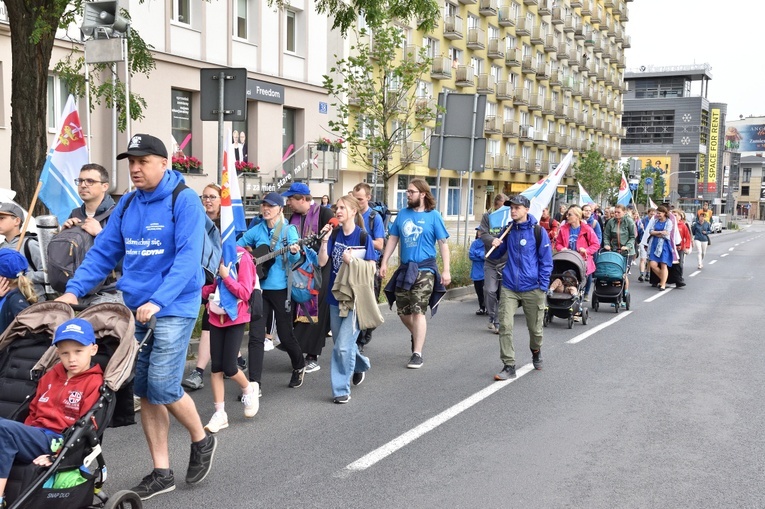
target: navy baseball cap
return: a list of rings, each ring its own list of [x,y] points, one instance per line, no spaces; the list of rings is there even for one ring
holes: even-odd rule
[[[286,198],[298,194],[300,195],[311,196],[310,188],[304,183],[298,182],[294,182],[287,191],[281,194]]]
[[[94,345],[96,342],[94,331],[91,324],[86,320],[79,318],[74,318],[61,324],[56,330],[53,341],[53,345],[65,340],[71,340],[76,341],[85,346]]]
[[[265,203],[274,206],[284,207],[284,201],[282,197],[279,193],[274,192],[270,192],[264,196],[264,198],[258,203]]]
[[[168,155],[166,148],[163,142],[156,137],[146,134],[136,134],[131,138],[126,151],[118,155],[115,159],[119,160],[124,159],[130,156],[135,156],[137,157],[149,155],[155,155],[167,159]]]
[[[530,208],[530,203],[529,199],[522,195],[516,195],[511,198],[504,205],[520,205],[526,208]]]

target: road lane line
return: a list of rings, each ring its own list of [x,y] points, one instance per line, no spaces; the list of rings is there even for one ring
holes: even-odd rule
[[[631,311],[625,311],[620,313],[610,320],[593,328],[588,331],[577,336],[565,342],[568,344],[575,344],[617,322],[634,312],[630,310]]]
[[[701,273],[701,271],[700,270],[696,270],[696,271],[692,273],[687,277],[693,277]]]
[[[709,262],[709,265],[711,265],[717,262],[719,260],[713,260]]]
[[[351,473],[365,470],[400,449],[429,432],[498,391],[512,383],[533,370],[532,364],[526,364],[517,370],[517,378],[506,382],[496,382],[492,384],[410,430],[348,465],[336,475],[339,477],[346,477]]]
[[[732,247],[730,248],[729,248],[728,252],[729,250],[729,252],[734,250],[736,248]]]
[[[722,257],[720,258],[728,256],[729,253],[725,253],[720,255]]]
[[[665,291],[658,291],[657,289],[657,294],[644,300],[643,302],[648,303],[653,301],[665,295],[674,289],[672,288],[665,288]]]

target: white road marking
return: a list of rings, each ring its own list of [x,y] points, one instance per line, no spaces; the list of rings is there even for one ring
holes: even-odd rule
[[[631,311],[625,311],[620,313],[610,320],[593,328],[588,331],[577,336],[565,342],[571,344],[575,344],[617,322],[634,312],[630,310]]]
[[[657,294],[644,300],[643,302],[647,302],[645,303],[651,302],[659,298],[673,290],[673,288],[666,288],[664,292],[657,290]]]
[[[730,248],[729,248],[728,252],[729,250],[729,252],[734,250],[736,248],[732,247]]]
[[[713,260],[709,262],[709,265],[711,265],[717,262],[719,260]]]
[[[720,258],[728,256],[729,253],[725,253],[720,255],[722,257]]]
[[[383,459],[466,410],[498,391],[506,387],[534,369],[532,364],[527,364],[516,370],[517,378],[506,382],[496,382],[492,384],[410,430],[348,465],[335,476],[344,477],[353,472],[362,471],[372,466]]]
[[[701,271],[700,270],[696,270],[696,271],[692,273],[687,277],[693,277],[701,273]]]

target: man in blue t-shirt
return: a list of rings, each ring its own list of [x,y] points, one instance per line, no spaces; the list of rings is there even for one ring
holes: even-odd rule
[[[412,348],[412,355],[407,367],[413,369],[420,368],[423,363],[422,354],[427,328],[425,313],[429,305],[433,314],[438,303],[436,298],[451,281],[450,270],[450,251],[446,241],[449,236],[442,217],[435,207],[435,200],[430,191],[429,183],[422,179],[414,179],[408,184],[407,195],[407,208],[400,211],[396,220],[389,228],[389,240],[384,252],[380,268],[380,274],[383,279],[387,272],[387,263],[400,241],[400,265],[386,287],[386,295],[394,288],[398,315],[411,334]],[[440,275],[436,264],[436,243],[438,244],[443,262],[443,271]]]
[[[359,211],[362,215],[365,229],[370,236],[377,256],[378,264],[378,269],[384,245],[385,233],[383,218],[380,214],[369,206],[369,201],[372,199],[371,188],[368,184],[362,182],[356,185],[353,189],[352,194],[359,203]],[[367,330],[361,332],[358,339],[359,348],[363,351],[363,346],[367,344],[371,341],[373,329]],[[379,269],[375,275],[374,284],[374,290],[376,298],[379,300],[382,279],[379,274]]]

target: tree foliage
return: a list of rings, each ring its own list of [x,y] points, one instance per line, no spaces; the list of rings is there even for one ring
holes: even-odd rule
[[[618,169],[608,163],[608,162],[595,148],[593,143],[589,149],[582,155],[574,166],[576,179],[590,195],[595,200],[610,200],[616,196],[620,181],[620,175]]]
[[[645,186],[646,178],[652,178],[654,183],[653,188],[653,193],[649,194],[654,203],[661,204],[664,200],[666,183],[663,174],[663,170],[648,166],[642,169],[640,179],[639,187],[635,198],[637,203],[643,205],[647,204],[647,196],[645,192]]]
[[[54,41],[58,28],[65,29],[81,16],[84,0],[4,0],[11,29],[12,72],[11,77],[11,143],[10,160],[12,188],[17,192],[17,200],[23,204],[29,203],[35,191],[38,176],[44,164],[47,152],[47,118],[48,78]],[[129,41],[129,55],[131,73],[138,72],[148,73],[153,67],[150,49],[134,30]],[[69,58],[74,62],[71,66],[62,64],[56,68],[61,74],[61,78],[74,91],[84,92],[84,76],[80,75],[84,60],[74,48]],[[106,86],[94,79],[91,85],[92,100],[97,103],[110,99],[114,92],[109,75]],[[131,95],[131,118],[140,119],[146,104],[142,98]],[[122,125],[124,129],[124,102]],[[42,205],[35,212],[41,212]],[[95,71],[91,76],[99,76]]]
[[[324,79],[323,85],[335,100],[332,104],[338,112],[338,118],[329,122],[330,129],[346,141],[351,161],[376,173],[377,179],[383,181],[384,192],[387,197],[388,180],[425,153],[426,141],[421,135],[427,124],[435,119],[437,107],[429,97],[416,97],[416,87],[425,73],[429,72],[431,61],[422,49],[407,48],[401,30],[392,24],[359,30],[352,29],[357,41],[350,49],[350,56],[338,59]],[[402,157],[394,158],[395,152],[400,152]]]

